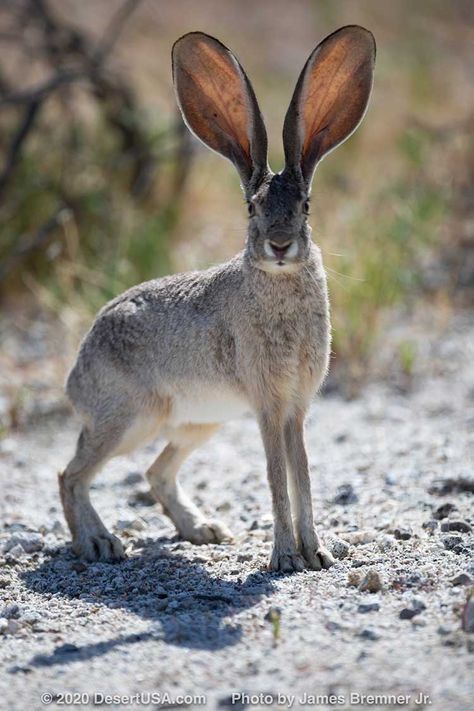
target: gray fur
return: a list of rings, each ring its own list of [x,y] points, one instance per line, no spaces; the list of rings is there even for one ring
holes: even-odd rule
[[[232,534],[217,521],[207,521],[175,481],[180,465],[187,455],[214,432],[221,420],[219,408],[244,406],[257,416],[267,459],[268,477],[272,495],[275,526],[270,569],[286,571],[327,567],[334,561],[321,545],[313,525],[310,483],[303,431],[306,412],[326,373],[330,350],[330,322],[326,279],[319,249],[312,241],[306,214],[307,185],[290,168],[278,175],[265,171],[254,193],[248,196],[251,214],[245,250],[228,262],[205,271],[175,275],[137,285],[103,307],[85,338],[67,382],[67,394],[84,423],[75,456],[59,479],[65,515],[72,533],[74,551],[89,559],[111,560],[123,556],[120,541],[108,533],[89,501],[88,486],[97,469],[110,457],[129,450],[161,433],[169,442],[147,473],[152,491],[183,536],[197,543],[228,540]],[[174,56],[179,66],[179,45]],[[192,35],[202,41],[200,32]]]

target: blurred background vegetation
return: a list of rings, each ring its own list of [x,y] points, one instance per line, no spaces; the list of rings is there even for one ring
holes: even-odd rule
[[[474,5],[468,0],[396,0],[387,3],[376,0],[259,0],[0,0],[0,297],[5,313],[33,308],[60,321],[74,345],[95,312],[109,298],[134,283],[170,272],[203,267],[226,259],[244,246],[246,215],[236,173],[228,163],[191,140],[178,115],[171,84],[170,49],[175,38],[197,28],[219,37],[239,56],[254,85],[269,130],[271,167],[277,172],[282,166],[281,126],[297,76],[314,45],[340,25],[356,23],[368,27],[376,36],[378,51],[374,93],[366,118],[356,134],[319,166],[314,182],[311,223],[328,269],[334,325],[334,370],[339,385],[351,394],[365,380],[387,324],[399,313],[429,301],[445,316],[454,305],[473,303],[474,210],[472,201],[473,151],[472,60]],[[409,341],[401,340],[396,353],[400,369],[409,376],[416,355]]]

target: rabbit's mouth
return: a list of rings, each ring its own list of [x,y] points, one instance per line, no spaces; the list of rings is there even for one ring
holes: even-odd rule
[[[258,266],[263,270],[272,273],[286,273],[298,271],[301,266],[297,260],[298,256],[298,246],[296,241],[292,239],[283,242],[279,240],[265,239],[263,247],[264,257],[260,261]]]

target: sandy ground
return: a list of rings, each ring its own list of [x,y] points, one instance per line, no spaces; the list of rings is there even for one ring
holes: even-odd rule
[[[207,708],[359,708],[425,708],[459,711],[471,709],[474,690],[472,675],[474,612],[468,598],[474,576],[473,546],[474,357],[473,316],[458,315],[443,334],[420,333],[416,378],[407,393],[383,383],[368,386],[360,398],[348,402],[334,395],[316,401],[307,428],[318,527],[339,558],[332,570],[281,576],[265,572],[271,545],[271,519],[264,460],[255,422],[250,418],[230,423],[184,465],[182,481],[205,511],[217,515],[235,532],[235,544],[197,547],[179,540],[159,507],[150,503],[142,473],[160,449],[160,443],[110,463],[94,484],[93,499],[105,521],[128,545],[128,560],[118,565],[80,563],[70,554],[57,492],[56,475],[72,453],[78,425],[70,418],[47,417],[37,426],[0,439],[0,695],[2,707],[14,710],[113,703],[114,708],[201,706],[205,695]],[[360,698],[364,694],[382,695],[376,702]]]

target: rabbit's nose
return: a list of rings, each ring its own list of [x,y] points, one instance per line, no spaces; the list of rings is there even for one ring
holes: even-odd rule
[[[280,242],[269,240],[269,243],[273,252],[275,256],[279,261],[283,260],[294,240],[288,240],[285,242]]]

